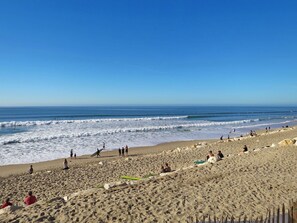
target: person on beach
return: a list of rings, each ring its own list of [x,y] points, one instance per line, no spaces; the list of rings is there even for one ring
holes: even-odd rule
[[[223,153],[219,150],[217,154],[217,160],[222,160],[224,157]]]
[[[29,190],[28,195],[24,200],[24,202],[26,205],[30,205],[35,203],[36,201],[37,203],[37,199],[32,193],[32,191],[30,191]]]
[[[75,152],[74,157],[76,160],[76,154]]]
[[[215,156],[212,151],[209,151],[209,153],[206,158],[207,161],[210,157],[214,157]]]
[[[97,152],[96,153],[97,159],[100,155],[101,151],[105,150],[102,148],[103,149],[98,149],[97,147]]]
[[[165,166],[162,165],[161,168],[161,173],[171,172],[171,168],[168,163],[165,163]]]
[[[220,140],[223,140],[223,134],[220,138]]]
[[[126,148],[122,147],[122,156],[125,156],[125,149]]]
[[[7,198],[5,202],[2,204],[1,209],[7,207],[7,206],[11,206],[14,205],[10,202],[10,198]]]
[[[31,164],[30,167],[28,171],[29,174],[32,174],[33,172],[33,166]]]
[[[121,153],[121,148],[118,149],[119,155],[119,156],[123,155]]]
[[[126,145],[125,150],[127,157],[128,155],[128,145]]]
[[[73,156],[73,149],[71,149],[70,152],[70,158],[74,157]]]
[[[63,170],[68,170],[69,169],[68,164],[68,162],[66,158],[63,163]]]

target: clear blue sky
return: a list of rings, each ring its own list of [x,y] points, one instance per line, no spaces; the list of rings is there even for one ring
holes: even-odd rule
[[[182,0],[142,0],[116,1],[38,0],[0,0],[0,106],[47,105],[96,105],[131,104],[135,105],[154,104],[252,105],[297,105],[297,1],[249,0],[196,0],[192,1]]]

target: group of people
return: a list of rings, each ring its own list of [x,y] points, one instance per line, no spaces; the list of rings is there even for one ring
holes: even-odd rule
[[[37,202],[37,198],[33,195],[32,191],[29,191],[27,196],[25,197],[23,201],[24,201],[24,204],[28,206],[28,205],[35,204],[33,203]],[[13,206],[13,204],[10,200],[10,198],[7,198],[2,205],[1,208],[5,208],[9,206]]]
[[[118,149],[119,155],[120,156],[128,156],[128,152],[129,148],[127,144],[126,146]]]
[[[63,164],[63,170],[68,170],[69,168],[67,159],[64,159]],[[34,165],[30,165],[29,170],[28,168],[28,173],[31,174],[33,174],[34,171],[33,166]]]
[[[76,158],[76,153],[73,152],[73,149],[71,149],[70,152],[70,156],[71,160],[73,157]]]
[[[217,160],[216,161],[222,160],[224,157],[223,153],[219,150],[217,154],[218,155],[216,155],[210,150],[206,158],[206,162],[207,161],[211,158],[213,157]],[[248,148],[247,145],[244,145],[243,149],[239,154],[239,155],[244,153],[247,152],[248,152]]]
[[[224,157],[223,153],[219,150],[216,156],[211,150],[210,150],[206,158],[206,160],[207,162],[210,158],[215,157],[217,161],[222,160]]]

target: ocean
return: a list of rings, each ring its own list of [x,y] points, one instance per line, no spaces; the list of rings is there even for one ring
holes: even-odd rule
[[[285,126],[297,125],[297,107],[258,107],[252,106],[246,107],[206,106],[86,106],[84,107],[0,107],[0,165],[16,164],[43,161],[67,157],[71,148],[78,155],[90,154],[95,152],[97,148],[101,148],[104,141],[107,150],[113,150],[126,145],[130,147],[155,145],[161,143],[173,141],[204,139],[219,139],[223,134],[223,138],[239,136],[246,134],[253,130],[265,129],[267,127],[275,128]]]

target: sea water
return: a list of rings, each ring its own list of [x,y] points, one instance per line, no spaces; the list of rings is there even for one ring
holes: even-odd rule
[[[95,152],[97,148],[101,148],[104,142],[108,151],[127,145],[131,147],[155,145],[161,143],[172,141],[203,139],[218,139],[222,136],[225,138],[238,136],[246,134],[251,130],[265,129],[267,127],[273,128],[278,127],[296,125],[297,121],[297,107],[234,107],[212,106],[102,106],[95,107],[0,107],[0,165],[25,163],[43,161],[67,157],[71,148],[78,155],[90,154]]]

